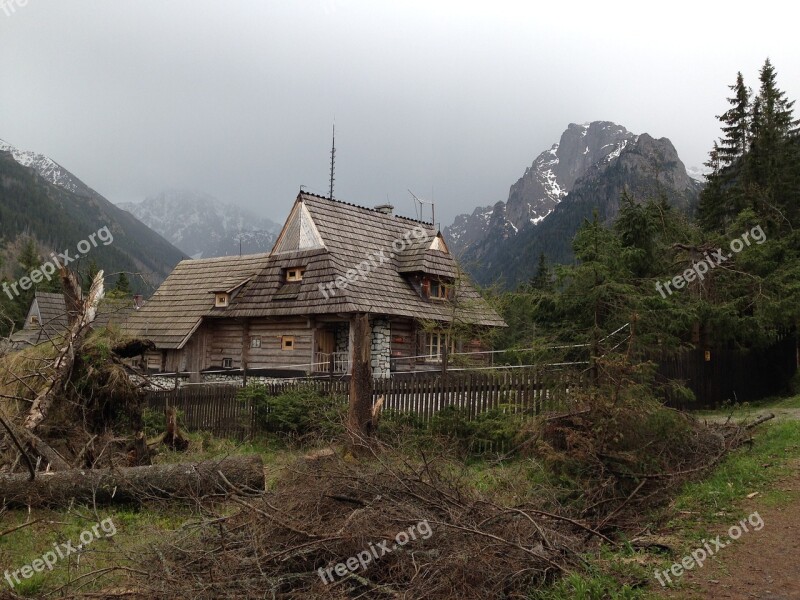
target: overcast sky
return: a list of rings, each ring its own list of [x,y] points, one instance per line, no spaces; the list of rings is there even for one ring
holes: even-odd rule
[[[0,0],[13,6],[0,9],[0,139],[49,155],[112,201],[137,201],[168,188],[190,188],[235,201],[282,222],[300,186],[327,194],[331,125],[335,117],[337,134],[336,197],[368,206],[390,200],[401,213],[414,215],[407,188],[437,203],[437,220],[447,226],[458,213],[506,199],[509,187],[542,150],[548,149],[570,122],[612,120],[635,132],[670,137],[687,166],[702,164],[719,128],[714,116],[726,110],[725,97],[738,69],[755,89],[758,69],[768,55],[778,69],[779,85],[793,98],[800,96],[800,43],[797,36],[798,8],[771,7],[769,2],[611,3],[520,2],[307,0]]]

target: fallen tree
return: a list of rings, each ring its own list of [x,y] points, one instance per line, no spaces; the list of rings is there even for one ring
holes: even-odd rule
[[[98,304],[103,295],[104,289],[103,271],[99,271],[93,280],[87,299],[82,301],[80,286],[74,274],[62,266],[61,271],[65,299],[68,309],[74,307],[74,311],[68,310],[69,328],[52,367],[53,371],[50,385],[36,396],[32,404],[24,424],[25,430],[34,431],[46,417],[52,404],[55,402],[71,372],[75,357],[75,349],[80,346],[90,324],[94,321]]]
[[[99,504],[126,503],[141,503],[155,499],[192,502],[199,498],[217,495],[226,495],[233,489],[263,491],[265,486],[263,459],[257,455],[229,457],[201,462],[145,466],[115,469],[79,469],[38,474],[34,482],[26,475],[0,475],[0,497],[5,505],[15,507],[67,506],[73,501]]]

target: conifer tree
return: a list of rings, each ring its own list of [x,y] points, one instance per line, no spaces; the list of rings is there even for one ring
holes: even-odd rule
[[[116,294],[114,295],[124,296],[122,297],[130,296],[131,292],[129,280],[125,272],[121,272],[118,277],[114,290]]]
[[[798,206],[798,151],[797,147],[798,121],[794,119],[793,112],[794,101],[789,101],[777,84],[777,72],[768,58],[760,72],[760,88],[753,107],[750,131],[750,151],[748,155],[748,180],[751,185],[749,191],[752,195],[757,213],[767,220],[778,224],[780,228],[797,224],[800,213]]]
[[[552,277],[550,269],[547,263],[546,256],[543,251],[540,255],[536,273],[531,281],[531,285],[534,289],[545,290],[551,288],[551,281]]]
[[[742,73],[738,71],[736,82],[729,87],[734,94],[726,100],[730,105],[728,111],[716,117],[722,124],[723,137],[715,143],[706,166],[710,166],[712,170],[706,178],[708,184],[701,195],[699,210],[699,218],[704,229],[711,231],[721,231],[746,205],[746,183],[743,179],[743,167],[745,155],[748,149],[751,126],[750,119],[750,104],[751,90],[745,86]]]

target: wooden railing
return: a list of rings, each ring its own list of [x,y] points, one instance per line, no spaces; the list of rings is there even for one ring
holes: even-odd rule
[[[343,352],[325,353],[317,352],[313,366],[313,372],[331,372],[331,360],[333,363],[333,367],[332,371],[335,373],[348,373],[350,365],[348,352]]]

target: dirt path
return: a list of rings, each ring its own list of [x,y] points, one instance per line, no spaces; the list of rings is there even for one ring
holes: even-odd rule
[[[767,506],[756,497],[746,502],[744,509],[748,514],[758,511],[764,523],[762,530],[744,533],[740,538],[718,552],[717,556],[702,567],[687,571],[681,578],[681,588],[660,594],[663,598],[698,599],[712,598],[729,599],[767,599],[771,600],[800,599],[800,460],[794,464],[793,474],[779,484],[778,489],[790,492],[793,498],[789,503],[779,507]],[[728,529],[720,529],[723,539],[728,535]]]

